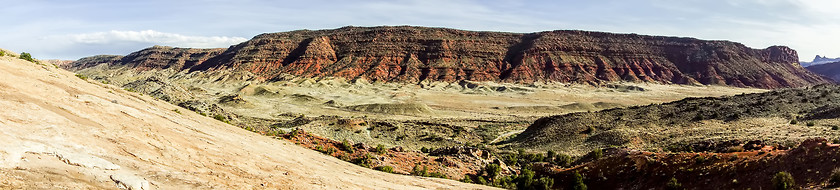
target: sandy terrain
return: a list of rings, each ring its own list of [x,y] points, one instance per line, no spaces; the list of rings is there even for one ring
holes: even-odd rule
[[[113,189],[120,187],[131,189],[252,189],[256,188],[287,189],[485,189],[489,187],[461,183],[450,180],[389,174],[359,167],[351,164],[295,145],[283,140],[273,139],[232,126],[150,97],[128,92],[113,86],[83,81],[69,72],[49,66],[43,66],[3,56],[0,61],[0,134],[0,189]]]

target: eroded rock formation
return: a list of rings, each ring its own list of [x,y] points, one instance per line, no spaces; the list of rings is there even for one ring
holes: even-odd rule
[[[351,79],[363,78],[372,81],[401,82],[474,80],[478,81],[527,82],[546,81],[587,83],[598,83],[606,81],[626,81],[686,84],[715,84],[765,88],[796,87],[828,82],[828,80],[799,67],[796,51],[783,46],[774,46],[764,49],[753,49],[738,43],[725,41],[708,41],[690,38],[667,37],[564,30],[530,33],[477,32],[451,29],[402,26],[386,27],[346,27],[330,30],[306,30],[261,34],[250,40],[226,49],[191,49],[155,47],[134,53],[120,59],[117,64],[129,65],[143,69],[167,68],[171,67],[189,71],[224,70],[249,71],[267,80],[285,74],[307,77],[335,76]],[[116,57],[83,58],[69,67],[78,69],[96,65],[90,61]]]

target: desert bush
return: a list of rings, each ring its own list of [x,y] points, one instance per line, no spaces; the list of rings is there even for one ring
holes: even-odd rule
[[[484,174],[485,172],[489,180],[490,179],[496,179],[496,178],[501,170],[501,167],[497,164],[488,164],[484,169]]]
[[[809,121],[805,124],[808,126],[814,126],[817,124],[813,121]]]
[[[393,167],[389,166],[378,166],[374,168],[374,169],[385,172],[390,173],[394,173],[394,171]]]
[[[779,190],[785,190],[792,189],[795,184],[795,182],[791,174],[787,172],[777,172],[779,173],[775,174],[771,181],[774,189]]]
[[[0,51],[0,57],[7,55],[6,54],[6,52],[1,50]]]
[[[385,154],[386,152],[386,147],[385,149],[384,145],[378,144],[380,145],[377,145],[376,149],[377,153],[381,155],[381,154]]]
[[[522,173],[517,177],[516,181],[516,185],[517,189],[529,189],[533,186],[534,180],[535,172],[532,171],[526,168],[527,169],[522,169],[520,173]]]
[[[32,58],[31,54],[24,52],[22,52],[19,57],[19,59],[21,59],[31,62],[37,62]]]
[[[704,156],[698,155],[695,159],[696,163],[699,164],[705,162],[707,160]]]
[[[554,162],[557,165],[564,167],[569,167],[569,165],[573,162],[572,157],[566,154],[561,154],[563,153],[559,154],[555,157]]]
[[[429,153],[430,150],[428,148],[424,147],[423,147],[419,150],[423,153]]]
[[[229,122],[225,116],[223,115],[215,115],[213,118],[220,121],[227,123],[229,123]]]
[[[488,185],[488,184],[485,178],[481,176],[478,176],[477,178],[478,184],[487,185]]]
[[[580,173],[576,172],[573,175],[572,183],[570,183],[570,189],[575,190],[587,190],[587,186],[586,185],[583,181],[583,177]]]
[[[516,164],[518,161],[518,156],[514,154],[505,154],[503,155],[502,156],[502,160],[505,164],[510,165]]]
[[[682,189],[682,185],[678,182],[676,178],[672,177],[666,185],[666,189],[669,190],[680,190]]]
[[[541,177],[543,178],[539,178],[534,185],[534,189],[541,190],[549,190],[553,187],[554,183],[554,179],[549,177]]]
[[[411,173],[412,175],[421,176],[426,176],[427,174],[427,167],[423,165],[421,170],[420,164],[416,164],[413,168]]]
[[[427,173],[429,174],[425,177],[429,177],[440,178],[448,179],[448,175],[447,177],[445,174],[438,172],[430,172],[432,173]]]
[[[473,182],[469,175],[465,174],[463,178],[460,181],[464,183],[473,183]]]
[[[87,80],[89,78],[85,75],[81,74],[75,74],[75,76],[83,80]]]
[[[344,139],[341,143],[341,148],[345,151],[352,153],[353,151],[352,145],[351,145],[347,139]]]
[[[371,161],[372,160],[374,159],[372,155],[368,154],[363,155],[363,156],[353,159],[352,162],[353,163],[360,166],[365,167],[370,167]]]
[[[788,123],[794,125],[798,123],[799,122],[795,119],[792,120]]]
[[[289,132],[289,134],[290,138],[294,138],[298,136],[301,132],[300,129],[297,128]]]
[[[594,149],[591,153],[593,157],[593,159],[595,159],[596,160],[601,158],[602,156],[603,158],[603,150],[599,148],[595,148],[597,149]]]

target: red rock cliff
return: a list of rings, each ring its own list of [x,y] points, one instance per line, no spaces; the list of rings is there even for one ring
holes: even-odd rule
[[[517,82],[552,81],[563,82],[596,83],[606,81],[628,81],[688,84],[696,83],[771,88],[802,86],[828,82],[826,79],[812,73],[799,66],[795,50],[777,45],[766,49],[753,49],[738,43],[723,41],[707,41],[690,38],[667,37],[580,31],[552,31],[526,34],[494,32],[479,32],[440,28],[399,26],[395,27],[345,27],[337,29],[311,31],[307,30],[262,34],[248,41],[231,47],[217,55],[215,51],[194,62],[174,65],[192,71],[232,69],[249,71],[265,78],[271,78],[283,74],[311,77],[332,76],[394,82],[445,81],[467,80]],[[171,62],[159,61],[166,56],[144,58],[141,53],[132,63],[142,68],[162,68]]]

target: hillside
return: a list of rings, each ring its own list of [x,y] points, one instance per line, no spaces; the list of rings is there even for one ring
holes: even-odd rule
[[[546,150],[559,150],[576,155],[584,154],[595,148],[627,147],[639,150],[681,150],[694,144],[718,144],[730,141],[745,142],[753,140],[761,140],[768,144],[794,144],[813,137],[840,138],[840,131],[836,130],[840,99],[840,86],[832,85],[819,85],[814,87],[779,90],[769,92],[731,96],[698,98],[689,98],[669,103],[611,109],[594,112],[585,112],[539,118],[522,133],[510,141],[512,146]]]
[[[723,41],[709,41],[690,38],[667,37],[564,30],[528,33],[476,32],[452,29],[402,26],[386,27],[346,27],[329,30],[306,30],[261,34],[250,40],[226,49],[190,49],[159,47],[148,48],[125,56],[100,56],[82,59],[65,68],[79,70],[100,64],[115,65],[129,65],[142,69],[162,69],[172,67],[187,71],[226,71],[251,73],[256,80],[282,80],[286,74],[301,77],[341,77],[350,80],[362,78],[371,81],[418,83],[424,81],[438,81],[451,82],[463,80],[523,83],[544,82],[568,82],[590,84],[621,81],[638,82],[656,82],[668,84],[716,84],[743,87],[773,88],[806,86],[829,81],[807,71],[797,64],[797,55],[794,50],[781,46],[774,46],[764,49],[753,49],[738,43]]]
[[[449,180],[390,174],[360,167],[295,145],[288,141],[271,138],[238,128],[151,97],[126,91],[114,86],[99,83],[49,65],[40,65],[5,56],[0,58],[0,124],[0,181],[0,189],[112,189],[119,187],[134,189],[369,189],[484,189],[488,187],[460,183]]]
[[[836,62],[833,62],[816,65],[813,65],[805,68],[809,70],[809,71],[822,75],[832,79],[835,81],[840,81],[840,61]]]

